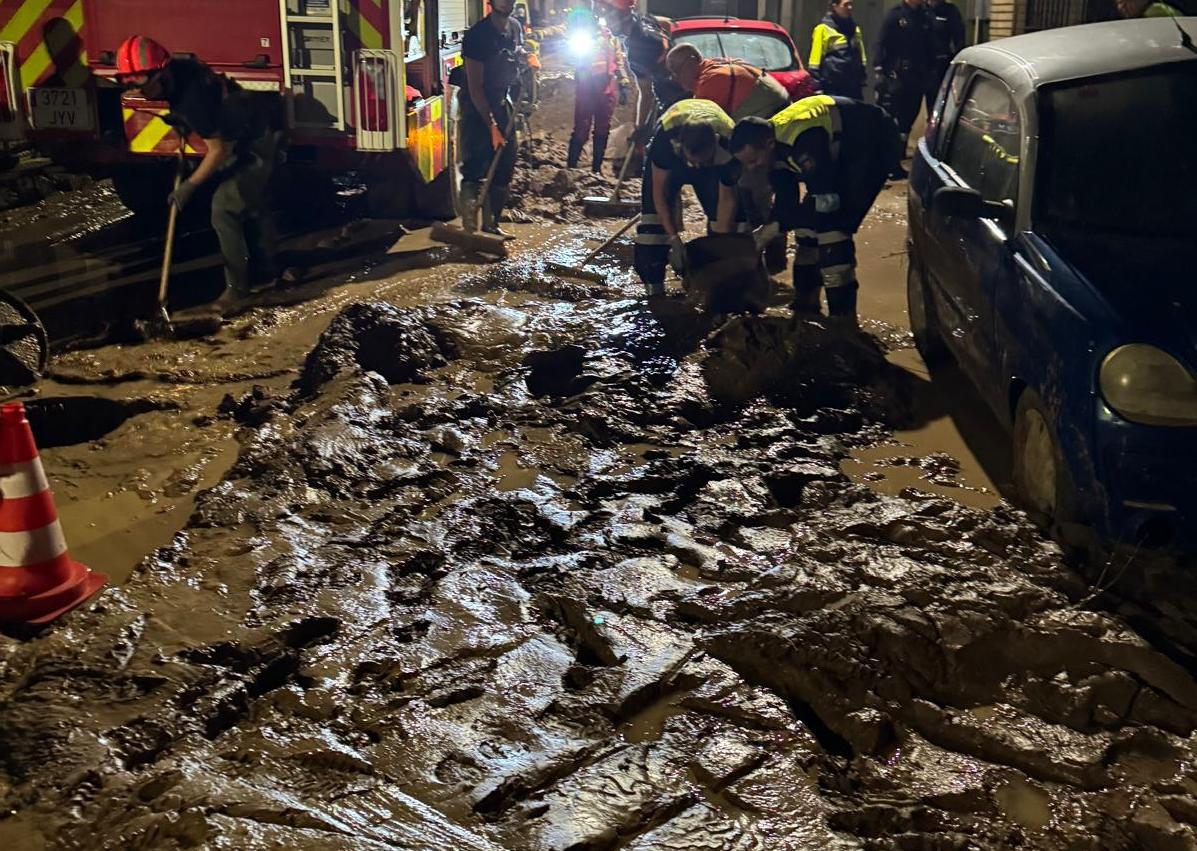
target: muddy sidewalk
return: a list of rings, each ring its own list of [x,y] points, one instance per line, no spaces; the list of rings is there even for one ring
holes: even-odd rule
[[[1009,509],[981,512],[929,495],[880,496],[838,472],[849,445],[875,438],[908,416],[904,379],[871,340],[780,317],[733,320],[697,351],[679,350],[641,303],[602,289],[553,289],[520,262],[461,281],[455,301],[418,309],[372,300],[346,304],[304,361],[293,384],[249,394],[228,408],[242,451],[226,479],[200,496],[186,530],[131,577],[40,639],[0,644],[1,838],[12,848],[814,849],[1196,848],[1192,733],[1197,721],[1197,682],[1116,619],[1074,605],[1085,589],[1061,565],[1058,553]]]

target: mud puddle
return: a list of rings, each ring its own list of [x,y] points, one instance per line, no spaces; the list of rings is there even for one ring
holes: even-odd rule
[[[966,378],[950,365],[932,376],[913,346],[906,303],[906,183],[895,183],[882,194],[857,238],[862,327],[882,340],[889,350],[888,360],[915,378],[914,428],[898,428],[884,444],[855,447],[841,465],[845,475],[885,495],[896,495],[909,487],[985,510],[997,506],[1010,486],[1009,434],[992,416]]]

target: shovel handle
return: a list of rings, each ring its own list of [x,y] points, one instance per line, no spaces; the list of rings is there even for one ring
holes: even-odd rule
[[[635,152],[635,146],[629,146],[629,150],[623,161],[616,185],[610,200],[615,201],[620,201],[622,189],[626,181],[628,171]]]
[[[640,221],[642,214],[637,214],[606,240],[597,248],[587,255],[580,264],[580,268],[588,265],[601,253]]]
[[[513,143],[511,137],[515,126],[517,114],[513,106],[511,117],[504,132],[505,145],[496,149],[493,156],[478,196],[479,205],[483,204],[489,192],[497,171],[498,164],[502,156],[504,147]]]
[[[158,297],[159,305],[165,308],[167,298],[170,274],[173,258],[173,252],[179,211],[176,204],[171,202],[169,211]],[[182,174],[185,157],[184,150],[185,140],[180,133],[180,143],[177,154],[177,165],[173,187],[177,191],[182,182]]]

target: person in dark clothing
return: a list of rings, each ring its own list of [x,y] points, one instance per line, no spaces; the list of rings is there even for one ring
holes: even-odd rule
[[[118,55],[118,80],[126,85],[137,86],[147,98],[166,100],[170,107],[169,121],[186,136],[193,133],[203,140],[206,151],[197,169],[169,196],[169,202],[182,211],[202,185],[215,181],[210,220],[219,242],[225,269],[226,289],[212,306],[223,313],[236,308],[256,291],[273,286],[276,281],[275,255],[276,237],[272,214],[267,201],[267,186],[275,163],[279,135],[270,127],[270,111],[262,99],[242,90],[236,82],[211,70],[207,65],[194,59],[172,58],[165,48],[144,36],[134,36],[121,45]]]
[[[507,200],[516,162],[516,147],[506,136],[514,109],[510,91],[518,80],[518,63],[523,61],[523,28],[512,16],[515,0],[491,0],[491,13],[469,29],[463,38],[462,52],[465,62],[466,84],[459,93],[462,121],[462,184],[463,218],[473,222],[473,211],[481,205],[483,231],[511,239],[515,237],[500,230],[499,220]],[[487,198],[479,198],[482,184],[497,150],[500,158]]]
[[[639,91],[634,138],[638,152],[642,154],[651,136],[657,120],[673,104],[690,96],[672,77],[666,65],[666,57],[672,45],[669,22],[652,16],[643,16],[635,12],[635,0],[602,0],[597,5],[607,19],[611,33],[622,39],[629,69],[636,80]]]
[[[734,126],[732,119],[716,103],[703,99],[685,99],[672,106],[663,115],[650,144],[642,185],[642,213],[634,242],[634,267],[649,297],[664,295],[666,269],[671,265],[680,275],[685,265],[685,250],[679,201],[681,190],[688,185],[692,187],[708,219],[710,232],[730,232],[734,227],[735,203],[728,204],[727,196],[735,196],[734,182],[721,189],[721,172],[731,164],[725,143]],[[717,221],[716,216],[721,208],[731,209],[727,223]]]
[[[904,0],[888,12],[882,24],[878,45],[875,52],[876,102],[896,121],[903,143],[903,159],[905,156],[905,145],[926,93],[931,73],[931,50],[928,20],[924,8],[924,0]],[[891,177],[900,180],[908,176],[899,163]]]
[[[958,7],[950,0],[927,0],[926,11],[928,20],[931,55],[928,83],[925,94],[927,115],[930,116],[940,87],[950,65],[952,59],[965,45],[965,29],[963,17]]]
[[[794,307],[795,313],[819,313],[820,288],[825,288],[829,315],[856,319],[857,287],[854,236],[882,188],[899,152],[899,137],[893,122],[879,107],[844,98],[819,95],[798,101],[768,120],[751,117],[739,123],[730,137],[729,150],[743,169],[769,169],[776,197],[772,219],[777,229],[795,232]],[[727,186],[738,176],[729,170],[722,177]],[[805,183],[806,193],[800,198],[798,182]],[[724,222],[729,216],[721,209],[719,219]]]
[[[812,32],[812,45],[807,68],[819,83],[824,94],[862,100],[867,74],[867,59],[863,36],[859,27],[853,19],[853,0],[832,0],[828,12]]]

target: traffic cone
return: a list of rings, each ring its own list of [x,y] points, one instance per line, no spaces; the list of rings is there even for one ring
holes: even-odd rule
[[[84,602],[105,584],[108,578],[71,559],[23,404],[15,402],[0,406],[0,623],[41,625],[48,623]]]

